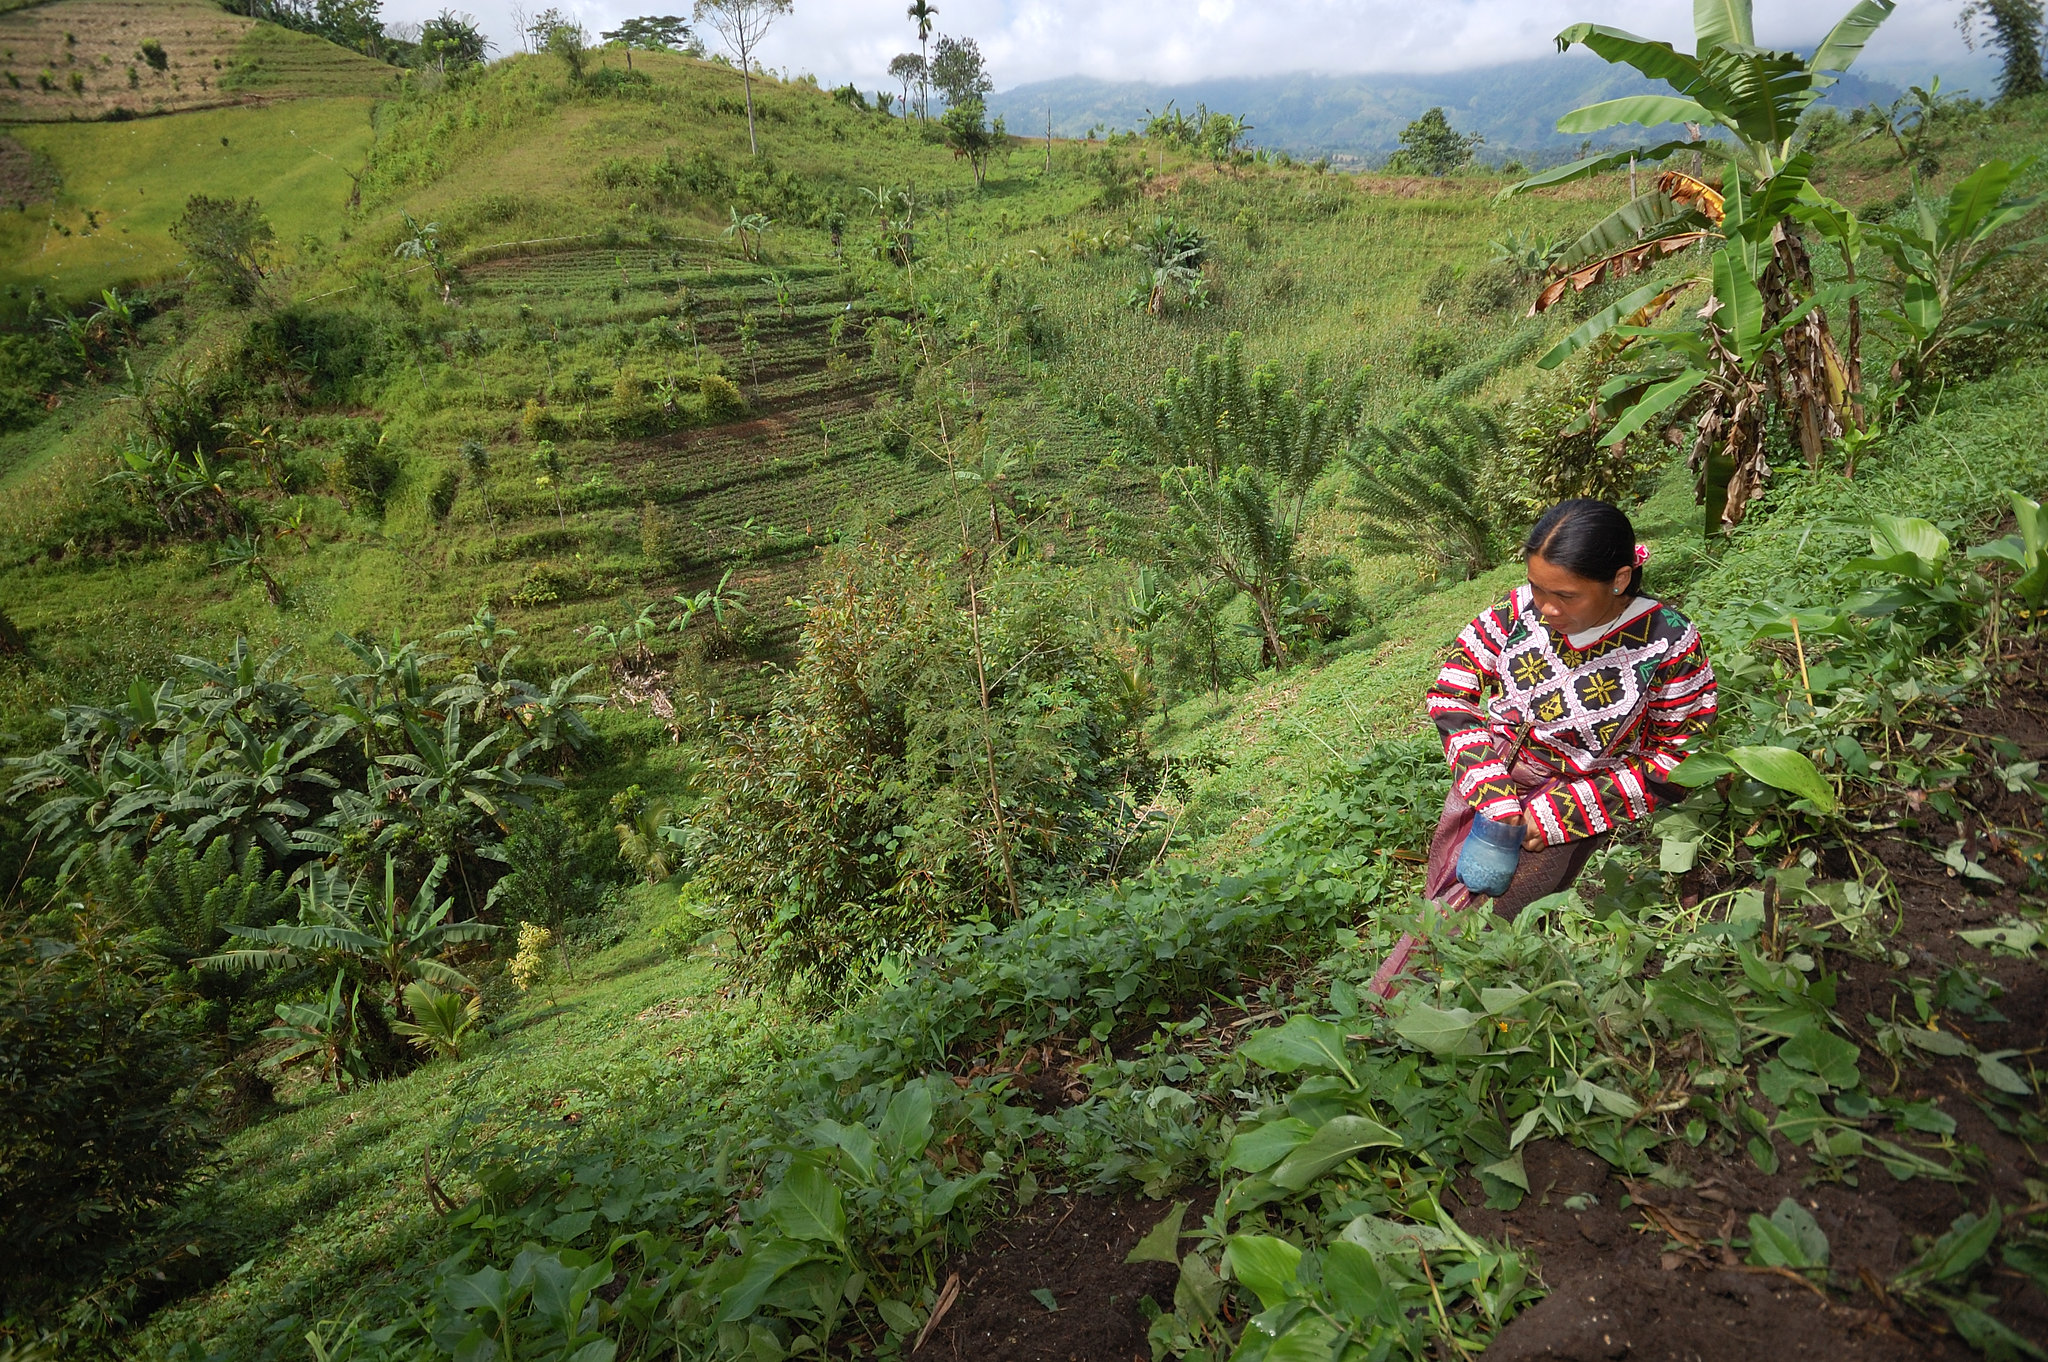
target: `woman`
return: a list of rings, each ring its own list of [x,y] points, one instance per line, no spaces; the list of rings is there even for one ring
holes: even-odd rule
[[[1569,888],[1618,823],[1645,816],[1667,798],[1665,781],[1715,716],[1717,687],[1697,630],[1679,612],[1641,593],[1646,557],[1626,514],[1602,500],[1581,499],[1559,503],[1537,521],[1524,545],[1528,582],[1463,629],[1428,694],[1428,711],[1442,734],[1454,781],[1429,852],[1426,896],[1435,903],[1464,908],[1478,896],[1457,877],[1460,854],[1478,816],[1521,829],[1523,847],[1510,884],[1494,901],[1494,910],[1509,919],[1534,900]]]

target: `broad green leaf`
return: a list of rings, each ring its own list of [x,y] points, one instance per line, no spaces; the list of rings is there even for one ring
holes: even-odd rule
[[[1823,1030],[1815,1023],[1800,1031],[1780,1046],[1779,1057],[1792,1066],[1815,1074],[1834,1088],[1844,1090],[1856,1087],[1861,1082],[1856,1060],[1860,1052],[1854,1043]]]
[[[1699,844],[1697,840],[1682,840],[1667,837],[1661,840],[1659,851],[1659,870],[1665,873],[1685,873],[1691,871],[1696,863]]]
[[[2024,955],[2029,953],[2043,940],[2044,926],[2037,922],[2016,921],[1999,927],[1963,931],[1956,934],[1964,941],[1981,949],[1999,948]]]
[[[1966,1213],[1952,1221],[1951,1229],[1943,1234],[1923,1255],[1895,1278],[1895,1283],[1909,1288],[1929,1283],[1953,1280],[1969,1272],[1989,1251],[2004,1220],[1995,1198],[1982,1216]]]
[[[1289,1073],[1304,1069],[1336,1073],[1351,1081],[1352,1074],[1346,1059],[1343,1032],[1333,1024],[1299,1014],[1280,1027],[1259,1031],[1241,1046],[1239,1052],[1247,1058],[1275,1072]]]
[[[1688,369],[1676,377],[1650,387],[1639,401],[1626,412],[1612,428],[1601,435],[1601,444],[1612,446],[1620,444],[1667,410],[1685,399],[1711,376],[1704,369]]]
[[[1714,48],[1736,43],[1754,44],[1751,0],[1694,0],[1695,55],[1703,57]]]
[[[784,1178],[764,1197],[764,1211],[790,1239],[845,1244],[846,1220],[840,1190],[816,1153],[806,1153],[793,1160]]]
[[[1320,1127],[1311,1137],[1288,1155],[1268,1176],[1275,1185],[1295,1191],[1304,1190],[1318,1178],[1362,1149],[1377,1147],[1399,1147],[1402,1143],[1400,1136],[1382,1125],[1362,1116],[1342,1115],[1333,1118]]]
[[[1593,343],[1618,324],[1621,318],[1628,316],[1648,305],[1665,287],[1660,283],[1651,283],[1639,288],[1603,310],[1574,330],[1538,360],[1538,367],[1545,370],[1555,368],[1571,355]]]
[[[1912,1045],[1936,1055],[1953,1058],[1969,1052],[1970,1046],[1965,1040],[1951,1032],[1932,1028],[1902,1027],[1899,1033]]]
[[[1145,1262],[1179,1263],[1178,1245],[1183,1221],[1189,1202],[1176,1202],[1169,1211],[1134,1247],[1124,1260],[1127,1264]]]
[[[880,1144],[885,1155],[894,1163],[919,1158],[931,1139],[934,1106],[930,1088],[921,1081],[905,1087],[894,1095],[886,1108],[879,1128]]]
[[[1829,1241],[1806,1208],[1789,1196],[1784,1198],[1769,1219],[1754,1213],[1748,1218],[1751,1237],[1750,1260],[1760,1265],[1801,1269],[1826,1267],[1830,1257]]]
[[[1386,1285],[1371,1252],[1360,1244],[1341,1238],[1330,1243],[1323,1253],[1323,1281],[1333,1304],[1356,1325],[1367,1323],[1379,1315],[1387,1293]]]
[[[1238,1133],[1231,1142],[1224,1167],[1251,1173],[1261,1172],[1283,1159],[1313,1134],[1313,1128],[1306,1121],[1290,1116]]]
[[[921,1322],[918,1313],[909,1305],[901,1301],[886,1298],[877,1302],[877,1310],[889,1330],[900,1336],[907,1336],[917,1332]]]
[[[2020,1096],[2032,1095],[2033,1089],[2027,1079],[2003,1061],[2020,1054],[2018,1050],[2001,1050],[1977,1055],[1977,1067],[1980,1078],[1989,1086],[1999,1091]]]
[[[1688,755],[1671,775],[1670,782],[1685,788],[1699,788],[1731,773],[1735,768],[1725,755],[1701,751]]]
[[[1227,1240],[1226,1259],[1236,1280],[1250,1288],[1259,1299],[1263,1308],[1270,1309],[1299,1294],[1300,1288],[1295,1277],[1302,1254],[1300,1249],[1276,1237],[1260,1235],[1234,1235]]]
[[[1698,143],[1671,141],[1653,147],[1633,148],[1598,153],[1539,173],[1504,189],[1496,197],[1497,202],[1526,191],[1572,182],[1614,169],[1626,167],[1632,158],[1645,162],[1655,162],[1678,152],[1698,150],[1715,157],[1725,155],[1727,150],[1724,144],[1712,141]]]
[[[1575,44],[1584,46],[1609,62],[1629,65],[1653,81],[1663,82],[1682,92],[1694,92],[1702,66],[1695,57],[1677,52],[1669,43],[1645,39],[1619,29],[1587,23],[1577,23],[1560,32],[1555,41],[1560,53]]]
[[[1497,1015],[1515,1007],[1530,996],[1529,991],[1514,983],[1501,986],[1481,988],[1480,995],[1483,1008],[1488,1015]]]
[[[1832,75],[1846,71],[1858,58],[1873,33],[1896,8],[1895,0],[1859,0],[1828,33],[1807,64],[1816,72]]]
[[[1745,361],[1755,357],[1762,331],[1763,305],[1761,293],[1739,250],[1731,243],[1715,253],[1712,264],[1713,292],[1718,305],[1712,319],[1727,334],[1731,349]]]
[[[1908,556],[1930,566],[1945,562],[1951,551],[1951,542],[1937,527],[1925,519],[1879,513],[1870,518],[1870,540],[1873,556],[1882,559]]]
[[[876,1148],[873,1133],[864,1125],[848,1125],[826,1119],[813,1128],[813,1137],[822,1143],[836,1147],[857,1176],[864,1182],[873,1182],[876,1171]]]
[[[1731,749],[1727,754],[1729,760],[1751,777],[1771,787],[1808,800],[1822,813],[1832,813],[1838,804],[1835,794],[1809,758],[1791,749],[1774,746],[1753,746]]]
[[[1478,1168],[1477,1172],[1483,1187],[1487,1193],[1489,1207],[1500,1210],[1513,1210],[1530,1189],[1522,1151],[1516,1150],[1506,1157]]]
[[[825,1258],[823,1253],[797,1240],[778,1238],[755,1243],[744,1256],[742,1274],[738,1282],[724,1293],[716,1322],[729,1323],[745,1319],[753,1314],[766,1294],[782,1276],[798,1265]]]
[[[1581,1101],[1583,1111],[1590,1114],[1595,1105],[1610,1114],[1626,1119],[1633,1117],[1640,1111],[1640,1105],[1624,1093],[1594,1083],[1582,1076],[1567,1094]]]
[[[1196,1320],[1214,1321],[1223,1295],[1223,1285],[1217,1274],[1199,1252],[1190,1252],[1181,1259],[1181,1272],[1175,1287],[1174,1304],[1176,1311]]]
[[[2040,1362],[2048,1356],[2041,1346],[2015,1331],[1971,1302],[1942,1296],[1937,1298],[1961,1339],[1987,1358],[2000,1360],[2024,1357]]]
[[[1339,1234],[1342,1240],[1359,1245],[1376,1257],[1397,1253],[1414,1253],[1417,1249],[1432,1252],[1456,1246],[1456,1241],[1441,1227],[1430,1225],[1404,1223],[1369,1214],[1355,1217]]]
[[[1561,132],[1579,134],[1599,131],[1622,124],[1635,124],[1651,127],[1666,123],[1713,122],[1713,114],[1693,100],[1665,95],[1638,95],[1609,100],[1575,109],[1557,120],[1557,129]]]
[[[1481,1020],[1465,1008],[1440,1009],[1417,999],[1394,1022],[1394,1032],[1411,1043],[1436,1055],[1468,1055],[1484,1053],[1485,1043]]]
[[[1917,338],[1922,339],[1932,336],[1941,323],[1944,310],[1939,290],[1933,282],[1918,278],[1908,278],[1903,288],[1899,313]]]

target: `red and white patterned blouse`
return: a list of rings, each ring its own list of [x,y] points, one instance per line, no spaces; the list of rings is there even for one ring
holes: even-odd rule
[[[1457,795],[1495,821],[1527,813],[1551,846],[1596,835],[1625,820],[1644,817],[1660,802],[1663,784],[1716,713],[1716,682],[1696,628],[1679,611],[1656,602],[1639,603],[1612,626],[1578,646],[1543,622],[1525,584],[1463,629],[1428,694],[1428,710],[1443,737]],[[1525,723],[1528,731],[1519,758],[1556,774],[1560,782],[1546,793],[1524,798],[1502,759]]]

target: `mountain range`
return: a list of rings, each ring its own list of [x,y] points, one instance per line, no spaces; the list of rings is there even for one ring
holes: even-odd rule
[[[1197,105],[1247,116],[1253,126],[1250,144],[1348,163],[1373,164],[1397,147],[1402,128],[1429,107],[1442,106],[1456,128],[1484,135],[1483,159],[1552,162],[1577,148],[1583,138],[1555,131],[1558,114],[1579,105],[1654,89],[1633,71],[1577,53],[1444,73],[1290,74],[1242,77],[1217,77],[1177,84],[1122,82],[1077,75],[1021,85],[991,96],[989,110],[1004,117],[1011,133],[1036,134],[1045,128],[1049,109],[1055,135],[1078,137],[1090,132],[1138,128],[1172,101],[1191,114]],[[1894,100],[1908,84],[1923,82],[1929,73],[1898,66],[1851,71],[1829,92],[1826,102],[1844,108]],[[1990,93],[1993,71],[1973,68],[1944,74],[1944,86],[1968,83]],[[1600,138],[1620,140],[1625,128]]]

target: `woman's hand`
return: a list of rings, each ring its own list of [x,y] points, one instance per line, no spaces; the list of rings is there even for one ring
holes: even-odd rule
[[[1525,834],[1522,845],[1525,852],[1532,852],[1540,850],[1547,846],[1547,841],[1540,828],[1524,814],[1511,819],[1501,821],[1506,824],[1523,827]]]

